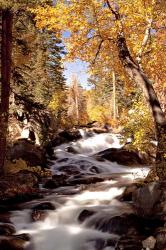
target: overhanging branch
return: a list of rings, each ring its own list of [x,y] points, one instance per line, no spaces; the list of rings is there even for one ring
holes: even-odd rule
[[[120,20],[120,15],[118,11],[114,10],[109,1],[110,0],[106,0],[106,3],[108,7],[114,16],[115,16],[116,20]]]
[[[102,45],[104,41],[105,40],[101,40],[99,44],[98,49],[95,56],[93,63],[94,65],[95,63],[97,58],[100,52]]]

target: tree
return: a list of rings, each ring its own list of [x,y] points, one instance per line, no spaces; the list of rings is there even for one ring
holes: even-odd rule
[[[73,75],[71,84],[68,91],[68,115],[71,121],[75,121],[73,123],[74,125],[78,125],[86,122],[87,117],[86,106],[86,100],[85,98],[83,89],[80,84],[76,76],[74,75]]]
[[[9,105],[10,87],[11,66],[12,41],[12,24],[13,16],[12,12],[8,9],[3,9],[5,10],[1,10],[2,27],[1,36],[1,88],[1,93],[0,114],[0,174],[2,174],[3,170],[2,165],[3,167],[4,163],[6,152],[6,138],[8,126]]]
[[[0,114],[0,172],[2,175],[3,171],[3,167],[6,155],[6,141],[8,125],[9,107],[10,86],[11,70],[12,47],[12,36],[13,22],[14,10],[18,9],[19,8],[27,8],[27,1],[12,1],[8,0],[10,1],[0,1],[1,15],[1,52],[1,93]],[[29,1],[29,6],[33,6],[38,3],[42,3],[45,1]]]
[[[78,58],[92,63],[94,57],[103,63],[110,60],[110,66],[116,63],[115,70],[123,72],[127,75],[128,79],[134,83],[137,87],[141,88],[151,110],[154,121],[158,145],[156,161],[156,168],[159,178],[166,178],[166,173],[165,169],[166,165],[166,120],[152,83],[150,78],[154,79],[154,75],[156,75],[158,70],[158,62],[148,58],[154,54],[156,59],[157,51],[163,58],[165,45],[161,42],[157,45],[158,39],[156,35],[157,31],[156,25],[158,21],[162,22],[165,15],[158,1],[152,0],[145,1],[141,0],[130,0],[124,1],[118,0],[114,1],[108,0],[92,0],[88,1],[82,0],[78,1],[73,0],[69,1],[57,1],[55,8],[41,8],[36,10],[37,15],[36,19],[39,27],[46,26],[60,33],[64,30],[69,30],[71,35],[67,40],[67,47],[69,52],[68,56],[71,59]],[[148,61],[155,64],[156,69],[151,73]],[[158,51],[162,46],[162,54]],[[148,78],[147,73],[151,76]]]

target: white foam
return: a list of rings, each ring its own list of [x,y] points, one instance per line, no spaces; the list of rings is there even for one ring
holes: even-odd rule
[[[115,180],[109,180],[105,181],[99,185],[97,190],[86,190],[76,195],[68,196],[63,196],[63,202],[59,201],[58,199],[62,198],[53,194],[48,197],[53,201],[58,203],[56,211],[48,211],[48,216],[43,222],[31,222],[31,211],[27,209],[22,211],[14,211],[11,220],[16,225],[17,233],[28,233],[32,234],[34,249],[38,250],[95,250],[95,239],[109,239],[116,236],[110,234],[101,232],[87,227],[88,223],[92,218],[92,220],[103,218],[103,215],[113,216],[132,212],[132,207],[128,204],[122,203],[116,200],[117,196],[121,195],[124,190],[123,183],[131,182],[134,179],[138,177],[144,177],[148,172],[148,167],[140,168],[136,167],[132,168],[120,165],[114,162],[104,161],[101,162],[96,160],[93,155],[100,151],[113,147],[119,148],[122,146],[118,135],[108,134],[100,134],[86,139],[86,134],[81,129],[81,133],[84,139],[68,144],[66,143],[55,148],[55,153],[58,160],[54,161],[51,168],[54,174],[58,174],[63,173],[60,169],[63,166],[67,167],[72,166],[79,170],[79,172],[85,175],[94,174],[95,176],[94,167],[98,170],[100,174],[104,176],[111,173],[120,174]],[[85,209],[92,209],[97,212],[91,217],[81,224],[78,221],[78,215]],[[79,154],[73,154],[67,151],[68,146],[72,146]],[[115,248],[107,247],[103,250],[112,250]]]

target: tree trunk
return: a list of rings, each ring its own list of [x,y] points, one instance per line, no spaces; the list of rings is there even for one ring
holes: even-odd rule
[[[3,172],[3,168],[6,155],[6,142],[8,127],[9,104],[10,86],[11,65],[12,40],[12,22],[13,16],[12,12],[8,9],[6,9],[1,11],[2,23],[1,44],[1,93],[0,114],[0,174],[4,173]]]
[[[129,76],[136,84],[142,88],[143,92],[151,110],[155,124],[156,134],[156,138],[158,142],[157,152],[156,159],[156,170],[159,178],[161,179],[165,179],[166,177],[166,119],[163,111],[162,110],[158,99],[152,84],[151,82],[143,71],[135,61],[134,61],[129,52],[123,32],[118,35],[117,40],[117,46],[119,54],[119,58],[124,67],[124,68],[126,72]]]
[[[113,70],[112,76],[113,90],[113,117],[115,121],[117,117],[117,113],[116,100],[116,78],[115,73]]]

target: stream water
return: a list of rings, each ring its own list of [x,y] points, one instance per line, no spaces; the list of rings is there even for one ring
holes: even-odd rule
[[[121,147],[118,135],[114,135],[109,133],[105,134],[95,134],[87,138],[85,133],[81,131],[83,138],[79,141],[61,145],[55,148],[55,154],[57,158],[52,164],[51,169],[53,174],[60,175],[69,171],[70,176],[68,180],[72,181],[81,178],[87,178],[90,176],[113,176],[113,178],[96,184],[87,185],[87,188],[81,191],[81,185],[75,185],[60,187],[54,190],[41,201],[50,201],[55,204],[56,210],[48,211],[48,215],[44,221],[31,222],[31,208],[32,202],[24,205],[25,209],[12,212],[12,221],[16,227],[18,233],[28,233],[32,236],[32,240],[26,249],[43,250],[97,250],[101,249],[106,250],[110,250],[115,249],[111,246],[106,246],[100,247],[101,243],[110,240],[115,240],[120,236],[100,231],[100,225],[110,218],[116,215],[127,214],[132,213],[132,208],[130,204],[118,201],[117,197],[122,194],[126,185],[132,182],[134,178],[147,176],[148,167],[128,167],[107,161],[98,161],[94,155],[99,152],[108,148],[115,147]],[[90,210],[91,216],[85,216],[84,220],[80,219],[80,214]]]

